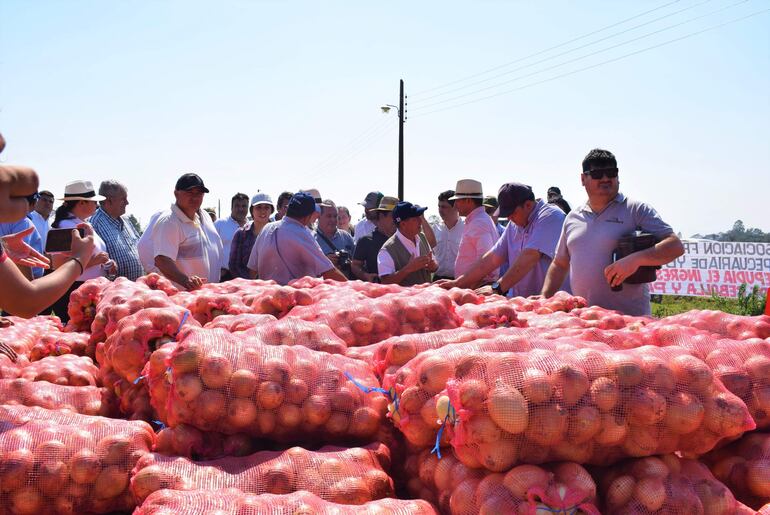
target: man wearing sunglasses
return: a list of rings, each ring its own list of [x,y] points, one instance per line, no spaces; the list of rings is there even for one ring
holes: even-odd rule
[[[595,149],[590,151],[583,161],[581,181],[588,195],[588,202],[570,212],[566,217],[554,259],[548,271],[543,289],[543,296],[550,297],[559,289],[568,273],[573,294],[586,298],[589,304],[616,310],[628,315],[651,315],[648,284],[623,284],[625,279],[632,275],[640,266],[657,266],[665,264],[684,254],[683,245],[672,229],[651,206],[628,198],[619,191],[618,167],[615,156],[607,150]],[[655,246],[612,262],[612,255],[619,239],[638,229],[655,236],[658,242]],[[622,290],[611,290],[622,284]]]

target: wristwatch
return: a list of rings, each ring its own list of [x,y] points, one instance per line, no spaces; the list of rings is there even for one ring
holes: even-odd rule
[[[491,287],[492,291],[500,295],[504,294],[500,286],[500,282],[496,280],[491,285]]]

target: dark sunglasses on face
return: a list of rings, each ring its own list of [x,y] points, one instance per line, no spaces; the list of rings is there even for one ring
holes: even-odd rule
[[[584,175],[590,175],[593,180],[599,180],[606,176],[606,177],[611,179],[618,177],[618,168],[605,168],[601,169],[597,169],[583,172]]]
[[[33,203],[37,202],[38,198],[40,197],[38,192],[28,195],[24,196],[20,196],[10,197],[13,198],[21,198],[25,199],[28,203]]]

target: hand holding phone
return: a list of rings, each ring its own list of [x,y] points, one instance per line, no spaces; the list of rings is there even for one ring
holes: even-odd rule
[[[67,228],[65,229],[50,229],[47,236],[46,241],[45,252],[50,254],[70,252],[72,250],[73,238],[73,233],[74,229]],[[80,238],[85,238],[86,234],[84,227],[78,227],[77,230],[79,234]]]

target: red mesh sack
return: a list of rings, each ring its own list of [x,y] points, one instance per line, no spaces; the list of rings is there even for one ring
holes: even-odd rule
[[[712,310],[692,310],[688,312],[667,317],[658,323],[676,324],[703,330],[721,335],[730,339],[741,340],[752,338],[770,338],[770,316],[762,315],[752,317],[729,314],[722,311]]]
[[[596,473],[603,513],[693,515],[754,513],[736,500],[728,488],[714,477],[705,465],[697,461],[679,458],[671,453],[663,456],[632,459]]]
[[[144,285],[153,290],[160,290],[164,292],[169,296],[173,296],[181,291],[168,279],[162,275],[154,272],[138,278],[136,282]]]
[[[369,345],[393,336],[402,334],[423,333],[460,326],[463,320],[454,312],[454,303],[445,291],[435,288],[425,288],[384,295],[373,300],[360,294],[356,300],[348,296],[325,298],[310,306],[295,307],[288,316],[322,323],[328,326],[349,346]]]
[[[472,290],[459,288],[450,288],[448,292],[454,303],[459,306],[467,304],[480,304],[485,302],[485,297],[476,293]]]
[[[215,491],[205,490],[181,491],[169,490],[161,490],[154,493],[133,513],[137,515],[198,515],[204,513],[222,515],[291,514],[304,515],[437,515],[436,511],[429,503],[419,500],[381,499],[354,506],[334,503],[326,501],[311,493],[303,491],[283,495],[267,494],[256,495],[244,493],[236,489],[224,489]]]
[[[517,312],[534,312],[540,314],[547,314],[557,312],[569,312],[577,308],[582,308],[587,306],[587,302],[584,298],[577,296],[573,296],[563,291],[559,291],[554,295],[547,299],[541,296],[521,297],[514,297],[509,300],[515,305]]]
[[[752,432],[745,435],[739,440],[730,445],[711,452],[702,458],[716,478],[727,486],[734,495],[742,502],[754,508],[758,509],[765,504],[770,503],[770,433],[764,433]]]
[[[473,304],[466,304],[457,308],[457,312],[464,320],[464,327],[472,328],[503,327],[521,327],[523,324],[518,319],[515,307],[508,299],[503,299],[498,301],[488,302],[479,305]]]
[[[31,361],[36,361],[49,356],[57,356],[67,354],[72,354],[80,356],[86,355],[89,345],[90,333],[84,332],[67,332],[52,331],[41,334],[30,350],[29,356]]]
[[[250,312],[261,314],[270,314],[280,319],[296,306],[306,306],[312,304],[314,301],[313,297],[306,291],[297,289],[287,286],[280,286],[271,281],[255,281],[255,286],[248,292],[243,294],[243,302],[250,307]]]
[[[760,515],[770,515],[770,503],[769,503],[761,507],[757,513]]]
[[[110,417],[117,415],[117,400],[109,389],[92,386],[63,386],[46,382],[34,382],[23,379],[12,379],[10,380],[0,380],[0,404],[13,405],[36,406],[48,409],[66,409],[80,414]]]
[[[31,350],[41,336],[51,332],[57,333],[62,331],[62,326],[58,317],[52,316],[39,316],[29,319],[25,319],[13,316],[3,317],[5,324],[11,324],[0,328],[0,340],[11,348],[20,356],[29,356]]]
[[[363,387],[378,387],[378,381],[366,364],[343,356],[314,351],[300,346],[268,346],[252,343],[242,337],[242,333],[229,333],[220,329],[198,329],[192,328],[174,348],[166,359],[168,373],[151,372],[150,392],[152,397],[167,391],[167,402],[164,423],[172,427],[184,422],[206,431],[217,431],[227,434],[243,433],[278,441],[311,441],[315,442],[348,441],[353,438],[365,441],[376,433],[384,415],[386,400],[383,396],[367,395],[352,382],[352,377]],[[151,369],[157,362],[154,352],[149,365]],[[161,385],[165,381],[167,386],[155,386],[156,376]]]
[[[101,513],[132,510],[136,505],[129,489],[130,473],[137,460],[150,449],[154,436],[150,427],[142,422],[132,422],[80,415],[65,411],[57,411],[19,406],[0,406],[0,500],[0,509],[5,513],[22,514]]]
[[[290,346],[299,345],[315,350],[335,354],[345,354],[347,349],[346,343],[327,326],[322,324],[289,317],[274,321],[249,330],[243,333],[243,338],[253,342],[268,345],[286,345]]]
[[[90,344],[95,347],[98,342],[104,342],[115,330],[119,321],[128,316],[142,309],[154,307],[167,307],[173,305],[170,299],[163,291],[150,289],[143,284],[130,281],[120,276],[103,294],[102,298],[98,304],[95,317],[91,327],[91,337]]]
[[[442,513],[454,515],[474,515],[479,513],[500,514],[507,513],[530,514],[548,513],[599,514],[596,504],[596,485],[590,474],[581,466],[572,462],[555,463],[542,466],[530,465],[521,465],[501,474],[469,468],[449,453],[440,459],[426,450],[415,457],[409,467],[416,469],[410,475],[413,479],[410,483],[409,489],[412,494],[426,499],[438,505]]]
[[[294,447],[285,451],[265,451],[242,457],[230,457],[207,461],[194,462],[186,458],[166,456],[158,454],[147,454],[138,461],[132,475],[131,489],[140,504],[153,492],[163,489],[184,490],[210,490],[222,488],[237,488],[241,491],[256,494],[286,494],[301,490],[309,491],[328,501],[344,504],[362,504],[372,500],[394,495],[393,483],[378,459],[384,453],[383,461],[389,466],[389,454],[386,447],[380,444],[374,444],[366,448],[354,448],[341,450],[337,448],[324,448],[318,451],[308,451],[300,447]]]
[[[230,332],[239,332],[244,331],[267,324],[276,320],[274,316],[267,314],[262,314],[245,313],[236,315],[220,315],[210,322],[206,323],[204,327],[214,329],[219,328],[224,329]]]
[[[59,356],[50,356],[29,364],[20,369],[17,377],[32,381],[45,381],[59,385],[80,386],[94,386],[98,385],[99,370],[88,356],[78,356],[70,354]]]
[[[238,296],[231,293],[221,293],[202,288],[191,292],[181,292],[175,295],[172,299],[174,303],[190,311],[192,315],[201,325],[205,325],[221,315],[236,315],[250,312],[250,307],[243,303],[242,299]]]
[[[365,296],[369,298],[377,298],[389,294],[402,292],[410,290],[415,290],[417,288],[408,288],[394,284],[382,284],[359,281],[359,280],[343,282],[334,281],[334,280],[309,277],[304,277],[291,281],[289,284],[291,287],[304,290],[317,301],[330,296],[353,295],[357,293]]]
[[[706,364],[679,347],[658,348],[648,346],[626,351],[600,351],[589,349],[561,352],[539,350],[526,353],[471,353],[464,356],[462,370],[454,369],[454,379],[447,381],[447,397],[439,397],[433,414],[440,420],[456,420],[455,424],[448,424],[452,445],[460,459],[470,466],[501,471],[518,462],[534,464],[562,460],[599,465],[608,465],[626,457],[640,457],[678,451],[692,455],[705,454],[722,439],[734,437],[756,427],[745,404],[723,386]],[[447,364],[437,364],[445,369],[451,371]]]
[[[104,291],[113,285],[106,277],[99,277],[85,282],[71,293],[70,296],[67,310],[70,318],[67,324],[67,330],[77,332],[90,331],[91,326],[96,314],[96,307],[102,297]]]
[[[221,433],[209,431],[205,432],[186,424],[181,424],[172,428],[163,428],[157,435],[156,445],[153,450],[160,454],[185,457],[195,460],[208,460],[230,456],[245,456],[251,454],[264,447],[263,443],[259,440],[244,434],[226,435]]]

